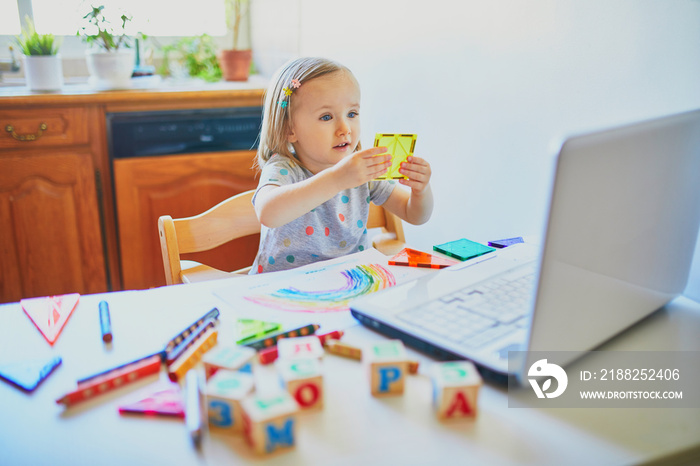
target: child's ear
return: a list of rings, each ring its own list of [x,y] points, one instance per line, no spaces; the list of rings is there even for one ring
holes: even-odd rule
[[[289,128],[287,132],[287,141],[292,144],[298,141],[298,139],[293,129],[291,128]]]

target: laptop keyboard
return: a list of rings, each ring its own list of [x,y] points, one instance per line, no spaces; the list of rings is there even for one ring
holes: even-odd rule
[[[527,325],[535,279],[535,264],[530,263],[504,274],[454,292],[422,306],[401,312],[396,316],[406,322],[449,341],[471,348],[477,348]]]

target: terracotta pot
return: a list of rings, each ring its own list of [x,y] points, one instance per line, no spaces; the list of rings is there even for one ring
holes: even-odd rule
[[[229,81],[248,81],[249,73],[252,57],[252,50],[221,50],[217,56],[222,72],[224,80]]]

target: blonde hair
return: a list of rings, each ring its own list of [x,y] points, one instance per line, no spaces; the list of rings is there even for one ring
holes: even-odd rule
[[[294,97],[294,92],[287,97],[284,93],[283,88],[291,88],[291,80],[297,80],[301,85],[311,80],[334,72],[343,71],[354,77],[348,68],[336,62],[324,58],[308,57],[291,60],[284,65],[275,73],[265,94],[264,111],[256,160],[258,170],[276,153],[294,160],[298,162],[293,154],[293,149],[287,138],[290,131]],[[286,101],[287,105],[283,107],[279,102]],[[357,149],[361,149],[359,142]]]

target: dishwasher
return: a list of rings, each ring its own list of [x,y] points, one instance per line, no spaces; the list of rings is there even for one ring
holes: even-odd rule
[[[229,197],[257,186],[256,175],[253,165],[262,116],[262,107],[232,107],[226,108],[108,113],[106,117],[107,139],[112,168],[122,289],[141,289],[165,285],[165,278],[157,226],[157,221],[161,214],[179,218],[197,215]],[[182,258],[198,261],[220,269],[230,271],[252,264],[260,237],[249,237],[237,240],[209,251],[188,255]]]

